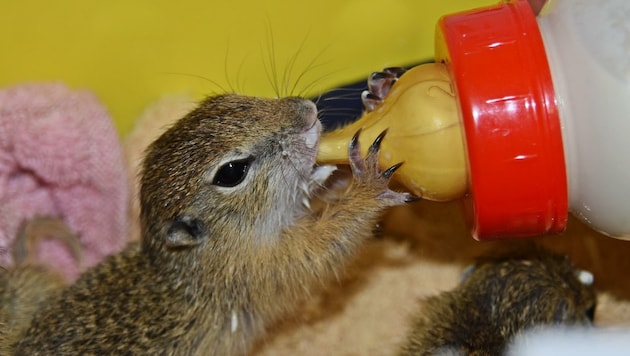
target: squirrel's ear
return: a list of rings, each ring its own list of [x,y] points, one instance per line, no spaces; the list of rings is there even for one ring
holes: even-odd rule
[[[203,242],[207,235],[202,222],[188,215],[176,216],[169,228],[167,233],[166,246],[171,248],[192,247],[196,246]]]

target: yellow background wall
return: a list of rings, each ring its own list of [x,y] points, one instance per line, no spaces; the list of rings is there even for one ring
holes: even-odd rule
[[[104,1],[68,0],[46,1],[26,0],[18,1],[0,0],[0,87],[31,81],[62,81],[76,88],[86,88],[95,92],[110,111],[121,134],[127,132],[144,107],[164,94],[185,92],[196,96],[232,89],[252,95],[275,96],[269,76],[290,84],[287,88],[298,82],[296,93],[306,90],[305,95],[314,94],[347,82],[364,78],[371,72],[386,66],[408,64],[432,58],[434,26],[440,15],[494,3],[498,0],[351,0],[289,1],[115,0]]]

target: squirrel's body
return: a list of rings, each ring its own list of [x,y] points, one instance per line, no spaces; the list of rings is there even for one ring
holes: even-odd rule
[[[23,334],[30,325],[33,315],[61,294],[67,283],[61,273],[50,266],[44,266],[37,260],[38,244],[44,239],[53,239],[62,242],[81,266],[82,253],[78,237],[60,218],[37,216],[24,222],[13,242],[11,248],[14,264],[5,268],[0,269],[0,355],[11,355],[11,345],[21,338]]]
[[[88,271],[53,304],[37,315],[26,335],[17,345],[17,354],[133,354],[230,355],[247,353],[269,325],[293,309],[318,286],[342,271],[344,264],[370,234],[384,208],[410,201],[410,195],[391,192],[386,186],[396,167],[382,172],[377,169],[378,137],[365,159],[361,158],[357,140],[350,144],[350,163],[354,179],[340,197],[315,214],[302,204],[333,171],[324,167],[313,169],[320,130],[315,107],[310,101],[296,98],[268,99],[229,95],[210,98],[164,133],[147,151],[141,184],[141,209],[142,241]]]
[[[533,329],[555,326],[588,326],[593,321],[596,299],[591,273],[573,268],[568,258],[540,250],[533,253],[513,254],[480,260],[467,274],[463,282],[453,290],[429,298],[425,300],[406,343],[401,351],[401,355],[473,355],[482,356],[503,355],[516,336]]]
[[[38,316],[33,322],[28,335],[40,335],[36,338],[26,338],[18,350],[39,350],[43,355],[49,350],[57,354],[75,354],[79,351],[83,354],[192,354],[192,343],[184,342],[192,336],[187,334],[214,313],[207,311],[208,305],[187,304],[191,299],[190,293],[205,292],[201,290],[192,291],[188,283],[173,281],[172,274],[167,271],[160,272],[160,266],[155,264],[137,248],[130,247],[122,253],[111,256],[64,292],[58,302],[44,314]],[[210,328],[207,333],[220,334],[217,330]],[[58,328],[51,329],[52,324]]]

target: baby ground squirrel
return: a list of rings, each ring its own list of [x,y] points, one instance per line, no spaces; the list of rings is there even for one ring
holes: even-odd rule
[[[401,351],[400,355],[502,355],[514,337],[523,331],[555,325],[590,325],[594,317],[596,299],[591,272],[574,269],[568,259],[542,250],[519,255],[509,254],[494,258],[485,258],[467,271],[461,284],[453,290],[424,300],[421,314],[416,320],[408,339]]]
[[[362,159],[356,135],[349,145],[350,166],[354,178],[340,196],[316,213],[309,211],[303,204],[334,170],[326,166],[313,168],[321,128],[314,103],[300,98],[267,99],[229,94],[211,97],[170,128],[149,147],[144,163],[140,194],[142,239],[139,247],[130,247],[83,274],[75,284],[64,290],[62,296],[36,316],[25,336],[16,346],[16,353],[21,355],[60,354],[234,355],[247,353],[269,325],[288,312],[324,282],[341,272],[344,264],[370,234],[384,208],[414,200],[410,194],[392,192],[387,185],[398,165],[381,172],[377,166],[379,146],[384,134],[380,135]]]

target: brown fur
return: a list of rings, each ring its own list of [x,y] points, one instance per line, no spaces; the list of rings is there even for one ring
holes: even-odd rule
[[[39,265],[36,257],[37,243],[44,238],[53,238],[60,241],[66,245],[76,259],[80,262],[81,254],[78,238],[61,219],[45,217],[36,217],[24,223],[12,245],[15,265],[0,271],[0,334],[2,338],[0,342],[0,355],[9,355],[13,344],[20,339],[28,327],[34,314],[41,308],[50,303],[52,299],[60,295],[66,283],[62,275],[49,267]]]
[[[384,208],[408,201],[409,195],[390,192],[387,186],[390,176],[381,174],[376,167],[376,149],[363,162],[359,155],[352,163],[354,179],[341,197],[315,215],[302,208],[301,201],[307,194],[300,186],[309,182],[317,147],[307,147],[299,134],[314,124],[307,119],[314,114],[314,107],[302,99],[288,98],[278,100],[225,95],[210,98],[164,133],[148,150],[141,185],[141,244],[112,257],[86,273],[64,293],[59,302],[44,310],[34,321],[26,336],[16,347],[19,354],[208,354],[225,355],[247,353],[254,341],[263,335],[267,326],[292,309],[322,283],[336,275],[368,236]],[[216,170],[224,161],[244,156],[253,158],[248,174],[240,185],[226,189],[211,184]]]
[[[575,270],[567,258],[540,251],[534,254],[511,255],[481,260],[459,286],[453,290],[425,300],[421,312],[402,351],[401,355],[433,355],[437,354],[474,355],[499,355],[504,353],[506,347],[517,333],[534,328],[555,325],[590,325],[593,318],[595,303],[595,293],[594,288],[579,281]]]

